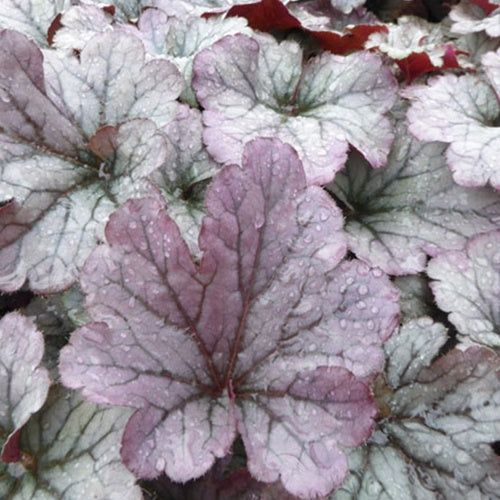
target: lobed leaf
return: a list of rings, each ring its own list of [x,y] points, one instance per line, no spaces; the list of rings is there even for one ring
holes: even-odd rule
[[[500,311],[498,305],[500,301],[500,230],[480,234],[470,239],[464,251],[447,252],[433,259],[429,263],[427,270],[428,275],[434,280],[431,285],[438,306],[444,311],[449,313],[449,319],[456,327],[462,339],[480,343],[496,348],[500,347]]]
[[[407,133],[405,126],[400,120],[397,127],[397,136],[385,167],[375,171],[359,155],[353,154],[348,161],[347,168],[336,176],[335,181],[328,188],[347,208],[346,230],[350,249],[361,259],[391,274],[401,275],[424,271],[428,255],[434,256],[445,250],[459,250],[464,248],[468,238],[478,233],[497,228],[500,215],[500,203],[496,192],[488,188],[472,190],[461,187],[454,183],[443,156],[445,146],[435,143],[425,144],[411,138]]]
[[[371,500],[375,498],[382,500],[413,500],[417,498],[421,500],[436,500],[435,494],[425,488],[412,465],[401,451],[387,443],[380,443],[374,442],[368,444],[364,447],[351,450],[349,454],[350,474],[340,489],[332,496],[332,500]]]
[[[94,35],[110,29],[113,21],[113,14],[101,6],[83,3],[85,4],[70,6],[62,15],[59,20],[59,27],[54,33],[51,46],[61,50],[66,51],[70,54],[74,50],[81,51]]]
[[[450,144],[446,154],[448,164],[453,173],[454,181],[466,187],[484,186],[488,182],[496,189],[500,189],[500,172],[497,166],[497,152],[500,148],[500,134],[496,123],[500,114],[497,94],[499,90],[492,87],[480,77],[471,75],[456,76],[451,74],[429,80],[428,85],[416,85],[403,90],[402,95],[411,100],[412,104],[408,112],[409,130],[419,139],[425,141],[440,141]],[[491,83],[495,85],[495,79]]]
[[[308,183],[325,183],[331,181],[336,172],[343,167],[349,143],[360,151],[374,167],[381,166],[385,161],[393,137],[390,124],[383,114],[392,106],[395,96],[395,83],[392,76],[377,56],[367,53],[358,53],[345,57],[324,53],[302,65],[302,52],[295,42],[286,41],[279,44],[270,37],[262,35],[252,39],[242,35],[226,37],[195,57],[193,85],[199,102],[204,108],[203,118],[205,126],[204,139],[210,154],[218,161],[224,164],[239,163],[244,143],[257,136],[274,137],[294,145],[304,165]]]
[[[0,342],[2,346],[0,353],[0,450],[2,450],[2,460],[6,460],[4,445],[6,445],[13,436],[28,420],[31,415],[40,409],[46,399],[50,383],[48,372],[44,367],[40,366],[44,349],[44,342],[42,334],[38,331],[33,321],[17,312],[11,312],[0,319]]]
[[[462,34],[466,34],[484,31],[491,37],[496,37],[500,36],[500,12],[499,3],[495,0],[486,1],[480,0],[466,0],[453,7],[449,16],[453,23],[450,29],[454,32]]]
[[[74,282],[79,268],[102,235],[105,222],[110,212],[129,197],[151,194],[151,187],[143,178],[162,164],[166,151],[164,140],[151,120],[133,118],[145,113],[159,124],[166,124],[175,114],[177,106],[173,101],[179,94],[182,84],[176,69],[165,60],[143,64],[144,52],[139,41],[127,34],[107,33],[93,38],[81,52],[79,61],[70,57],[46,53],[44,67],[42,53],[34,44],[16,32],[3,31],[1,35],[0,62],[7,70],[0,77],[0,142],[2,149],[0,156],[0,202],[11,201],[1,212],[0,233],[0,288],[5,291],[17,290],[28,279],[33,290],[51,292],[66,288]]]
[[[34,40],[39,46],[48,46],[47,36],[49,28],[52,22],[57,15],[67,9],[71,4],[71,0],[3,0],[0,15],[0,28],[15,30],[28,36]]]
[[[124,425],[131,412],[125,409],[98,407],[92,404],[83,402],[77,394],[68,392],[59,386],[54,386],[50,391],[48,400],[42,410],[30,419],[21,434],[20,445],[22,452],[21,461],[0,472],[0,491],[5,498],[19,499],[32,498],[41,498],[49,500],[71,500],[81,498],[104,498],[112,500],[138,500],[142,498],[141,490],[135,483],[135,478],[120,461],[119,445]]]
[[[424,480],[428,489],[440,492],[447,498],[467,497],[488,498],[495,495],[500,483],[498,459],[491,446],[498,438],[498,394],[500,390],[500,374],[498,370],[498,356],[487,348],[471,347],[465,351],[453,350],[429,367],[422,370],[413,383],[402,387],[395,393],[392,402],[393,414],[390,420],[381,426],[393,444],[400,448],[411,461],[419,476]]]
[[[94,322],[77,330],[61,354],[60,370],[65,385],[80,389],[91,401],[130,406],[138,409],[126,427],[122,452],[125,462],[142,477],[152,478],[164,471],[175,481],[184,481],[204,474],[218,457],[226,456],[238,431],[245,443],[250,471],[259,481],[270,482],[280,479],[291,493],[304,496],[325,495],[341,484],[348,467],[342,449],[361,444],[371,434],[375,409],[368,384],[384,364],[379,346],[391,333],[397,322],[397,293],[383,274],[357,261],[340,262],[345,252],[340,211],[319,187],[307,187],[301,163],[292,148],[272,139],[257,139],[244,148],[243,167],[229,166],[217,174],[206,195],[207,215],[203,222],[198,244],[204,255],[197,270],[178,229],[161,204],[151,199],[129,201],[111,217],[106,230],[107,244],[96,249],[83,268],[82,286],[87,296],[87,307]]]

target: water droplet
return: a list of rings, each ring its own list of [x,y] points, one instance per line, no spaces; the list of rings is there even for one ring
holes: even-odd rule
[[[471,462],[471,458],[465,451],[461,450],[460,450],[456,453],[455,458],[458,464],[464,465],[467,464]]]
[[[164,458],[163,457],[159,457],[156,462],[155,467],[158,471],[163,471],[165,468],[166,462]]]
[[[431,451],[436,455],[441,453],[443,449],[443,446],[439,444],[434,444],[433,446],[432,444]]]

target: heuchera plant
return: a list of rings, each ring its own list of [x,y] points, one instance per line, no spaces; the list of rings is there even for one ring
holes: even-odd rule
[[[3,0],[0,16],[0,371],[0,498],[66,499],[272,498],[385,499],[497,498],[500,487],[500,0],[466,0],[426,10],[427,2],[364,2],[360,0],[106,0]]]

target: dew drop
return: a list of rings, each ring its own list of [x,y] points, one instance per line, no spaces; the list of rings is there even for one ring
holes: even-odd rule
[[[159,457],[156,462],[155,467],[158,471],[163,471],[165,468],[166,463],[164,458],[163,457]]]
[[[465,451],[461,450],[460,450],[456,453],[455,458],[458,464],[465,465],[471,462],[471,458]]]
[[[433,446],[432,444],[431,451],[436,455],[441,453],[443,449],[443,446],[439,444],[434,444]]]

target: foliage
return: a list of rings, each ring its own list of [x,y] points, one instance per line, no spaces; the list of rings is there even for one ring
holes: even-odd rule
[[[496,498],[500,489],[499,349],[500,345],[500,41],[498,0],[463,0],[459,4],[427,12],[422,2],[383,3],[348,0],[133,0],[95,1],[6,0],[0,13],[0,219],[0,341],[0,497],[5,498],[127,498],[274,498],[387,499]]]

